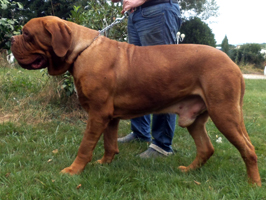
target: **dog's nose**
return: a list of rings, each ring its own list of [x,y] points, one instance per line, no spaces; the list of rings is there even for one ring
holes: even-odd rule
[[[13,45],[15,41],[15,37],[13,35],[11,38],[11,45]]]

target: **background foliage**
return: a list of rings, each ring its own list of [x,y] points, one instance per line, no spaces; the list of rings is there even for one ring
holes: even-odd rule
[[[219,8],[216,2],[216,0],[179,0],[179,4],[181,8],[182,13],[184,14],[186,13],[187,18],[190,18],[192,16],[196,16],[202,19],[202,20],[206,20],[210,18],[212,16],[216,17],[219,14],[218,11]]]
[[[214,47],[216,46],[216,42],[214,38],[214,35],[211,30],[206,23],[205,23],[200,19],[196,17],[195,17],[184,22],[181,27],[180,32],[185,34],[186,36],[183,42],[182,43],[198,44],[202,44],[209,45]]]
[[[109,0],[94,0],[90,1],[86,0],[20,0],[19,2],[25,6],[23,7],[14,6],[16,1],[10,0],[11,1],[1,0],[1,2],[10,2],[5,4],[5,9],[1,8],[0,19],[4,18],[13,20],[12,29],[16,29],[24,24],[32,18],[45,16],[48,15],[55,15],[66,20],[68,18],[78,23],[82,21],[83,25],[99,30],[108,25],[113,21],[115,17],[120,16],[121,9],[121,3],[112,4]],[[215,0],[180,0],[181,9],[183,13],[186,13],[186,16],[196,15],[207,20],[210,16],[216,16],[217,14],[218,7]],[[108,37],[122,41],[126,39],[126,21],[124,23],[106,33]],[[8,38],[15,33],[5,25],[5,28],[0,27],[1,31],[0,36],[1,41],[0,48],[8,48],[10,44],[6,44],[7,40],[2,40],[4,34]],[[78,11],[79,16],[72,13]]]
[[[1,13],[0,14],[0,50],[3,49],[9,49],[10,47],[10,42],[9,40],[11,36],[19,34],[19,29],[20,31],[21,27],[18,22],[20,21],[14,16],[16,8],[17,9],[23,9],[23,7],[21,3],[13,1],[4,0],[0,0],[1,7],[0,8]],[[5,12],[11,16],[4,17],[4,12]]]
[[[231,59],[238,64],[242,65],[244,64],[253,63],[255,67],[260,68],[264,68],[264,64],[265,60],[264,56],[260,53],[261,49],[261,45],[259,44],[243,44],[245,45],[241,45],[240,48],[235,48],[231,50],[230,55]]]
[[[112,23],[117,17],[121,17],[121,5],[119,4],[109,4],[105,2],[101,3],[94,1],[92,1],[87,3],[88,4],[84,7],[80,6],[74,6],[74,9],[69,13],[71,13],[68,19],[69,20],[84,26],[97,30],[101,30]],[[105,36],[120,41],[126,41],[127,33],[127,20],[125,19],[120,23],[112,27],[112,28],[105,32]]]

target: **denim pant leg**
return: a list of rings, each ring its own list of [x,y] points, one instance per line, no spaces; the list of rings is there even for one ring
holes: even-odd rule
[[[132,119],[131,120],[131,130],[132,130],[134,135],[138,138],[144,141],[150,142],[151,140],[151,136],[150,131],[151,133],[150,126],[150,115],[146,115],[144,116]]]
[[[174,114],[155,114],[153,115],[152,124],[152,134],[153,138],[152,143],[156,145],[164,150],[168,152],[172,152],[173,151],[171,146],[172,144],[172,140],[174,135],[176,119],[176,115]]]
[[[147,46],[163,44],[176,44],[176,35],[181,25],[181,17],[179,8],[178,4],[168,3],[160,4],[144,8],[138,8],[134,13],[129,16],[128,23],[128,31],[129,43],[141,46]],[[152,134],[154,139],[153,138],[153,143],[168,152],[172,150],[171,146],[175,128],[176,115],[172,114],[164,114],[162,115],[154,115],[153,118]],[[148,116],[143,117],[131,120],[133,133],[138,137],[142,138],[143,136],[148,138],[149,124]]]

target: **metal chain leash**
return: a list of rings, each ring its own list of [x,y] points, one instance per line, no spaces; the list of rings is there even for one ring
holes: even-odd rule
[[[87,45],[86,48],[83,49],[80,53],[80,54],[90,46],[91,46],[91,45],[99,36],[104,34],[105,30],[106,31],[115,25],[120,23],[129,15],[128,12],[125,12],[123,17],[119,18],[115,18],[117,19],[111,24],[103,29],[98,31],[100,33],[90,42],[91,43]]]
[[[98,31],[100,33],[90,42],[91,43],[87,45],[86,48],[83,49],[80,53],[80,54],[90,46],[91,46],[91,45],[99,36],[104,34],[105,30],[106,31],[115,25],[122,22],[128,15],[128,12],[125,12],[123,17],[119,18],[115,18],[117,19],[111,24],[103,29]]]
[[[125,12],[123,17],[119,18],[116,18],[115,21],[103,29],[99,31],[100,35],[103,35],[104,33],[105,32],[111,28],[115,25],[120,23],[129,15],[127,14],[129,13]]]

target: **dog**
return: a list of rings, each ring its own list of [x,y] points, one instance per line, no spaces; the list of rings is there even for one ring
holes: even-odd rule
[[[110,163],[113,159],[115,154],[119,153],[117,141],[118,124],[121,119],[129,119],[152,113],[175,113],[179,115],[178,125],[182,127],[186,127],[195,142],[197,150],[196,159],[188,166],[179,166],[180,171],[185,172],[199,168],[212,156],[214,149],[206,131],[205,125],[209,116],[218,129],[239,151],[246,165],[248,177],[251,183],[261,186],[261,181],[259,173],[256,154],[245,127],[242,110],[245,85],[243,77],[239,68],[225,53],[210,46],[189,44],[151,46],[141,47],[132,45],[125,42],[118,42],[99,35],[99,32],[52,16],[32,19],[23,27],[22,35],[12,37],[12,51],[20,66],[26,69],[33,70],[48,68],[49,75],[59,75],[69,71],[73,76],[79,100],[83,108],[87,111],[89,116],[87,126],[76,157],[73,163],[68,167],[64,168],[61,172],[73,175],[82,172],[87,164],[92,158],[92,153],[102,133],[104,134],[104,155],[97,163]]]

